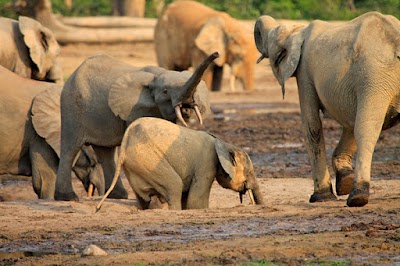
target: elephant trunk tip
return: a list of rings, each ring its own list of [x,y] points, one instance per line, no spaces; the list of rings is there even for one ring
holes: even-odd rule
[[[195,91],[197,86],[200,82],[202,78],[202,76],[208,67],[215,59],[219,57],[219,52],[215,52],[206,57],[198,66],[195,70],[193,74],[185,84],[183,85],[180,97],[177,98],[181,99],[178,102],[179,105],[184,99],[192,98]]]

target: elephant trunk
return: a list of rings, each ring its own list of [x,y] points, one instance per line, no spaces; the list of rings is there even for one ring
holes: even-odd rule
[[[252,197],[254,199],[254,203],[258,205],[265,205],[265,203],[261,192],[258,184],[256,180],[255,180],[251,182],[247,185],[247,189],[251,200]]]
[[[260,58],[257,60],[257,64],[265,58],[269,58],[268,47],[268,34],[272,29],[277,27],[279,24],[272,17],[268,16],[260,16],[262,17],[258,18],[255,24],[254,31],[254,37],[257,49],[261,54]]]
[[[213,61],[215,59],[219,57],[218,51],[208,56],[196,69],[193,74],[189,79],[182,87],[178,93],[176,99],[178,100],[172,102],[175,107],[175,113],[180,122],[187,127],[187,125],[182,116],[181,109],[185,100],[190,106],[190,108],[194,109],[197,116],[201,125],[202,123],[202,119],[200,111],[196,103],[194,102],[193,97],[197,86],[201,80],[202,76],[207,68]]]
[[[214,53],[208,56],[196,69],[193,74],[187,82],[183,85],[180,98],[180,104],[182,103],[184,99],[187,99],[192,98],[197,86],[201,80],[203,75],[205,71],[208,67],[215,59],[219,57],[219,56],[218,52],[214,52]]]

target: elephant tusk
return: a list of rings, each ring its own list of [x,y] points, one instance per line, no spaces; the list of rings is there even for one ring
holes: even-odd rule
[[[258,58],[256,63],[258,64],[259,63],[264,59],[266,58],[266,56],[262,54],[259,58]]]
[[[253,191],[250,189],[247,190],[251,203],[253,204],[251,205],[255,205],[256,204],[254,198]]]
[[[88,193],[88,197],[92,197],[94,193],[94,187],[93,183],[91,183],[89,184]]]
[[[203,122],[201,114],[199,109],[197,105],[195,105],[194,108],[196,114],[198,118],[200,125],[203,125]]]
[[[182,124],[186,127],[188,127],[188,126],[184,120],[182,116],[180,105],[176,105],[178,106],[175,106],[175,112],[177,117]]]

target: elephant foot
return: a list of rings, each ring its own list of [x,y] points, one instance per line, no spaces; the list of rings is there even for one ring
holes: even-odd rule
[[[73,192],[66,193],[56,192],[55,191],[54,199],[58,201],[77,201],[78,203],[79,199],[78,196]]]
[[[330,201],[337,200],[336,196],[333,193],[332,186],[330,189],[326,189],[321,191],[315,191],[313,195],[310,197],[309,201],[310,203],[319,202]]]
[[[349,192],[351,192],[354,180],[354,174],[352,170],[346,170],[342,171],[338,171],[336,175],[336,191],[337,195],[346,195],[351,193]]]
[[[367,182],[363,182],[353,187],[351,192],[347,200],[347,205],[350,207],[361,207],[367,204],[369,199],[369,190],[370,184]]]
[[[123,188],[117,189],[117,186],[110,194],[108,197],[108,198],[117,199],[126,199],[128,198],[128,194],[126,190]]]

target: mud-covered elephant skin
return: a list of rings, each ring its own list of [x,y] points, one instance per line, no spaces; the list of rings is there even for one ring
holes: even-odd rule
[[[46,107],[42,109],[38,103],[35,112],[36,116],[32,114],[32,101],[39,95],[43,93],[48,94],[55,92],[59,97],[54,99],[59,102],[60,92],[62,87],[53,83],[43,82],[22,77],[0,66],[0,100],[1,104],[0,113],[0,174],[8,174],[15,175],[32,176],[33,188],[38,197],[42,199],[50,199],[54,198],[54,193],[56,177],[56,173],[59,160],[56,152],[48,142],[38,134],[34,126],[34,119],[37,124],[47,124],[48,119],[55,120],[53,110]],[[74,172],[84,183],[91,179],[104,194],[105,186],[101,187],[101,183],[104,179],[95,161],[96,159],[89,149],[85,148],[87,157],[79,158],[74,167]],[[46,100],[50,106],[52,98]],[[60,113],[59,109],[55,115],[59,117]],[[87,160],[88,156],[92,159]]]
[[[281,25],[270,16],[262,16],[257,20],[254,31],[255,43],[263,58],[269,58],[273,73],[281,85],[283,94],[285,82],[291,75],[296,77],[298,86],[302,120],[314,183],[314,192],[310,199],[311,202],[335,199],[327,166],[324,138],[319,111],[327,113],[342,125],[343,129],[341,138],[333,154],[332,162],[336,178],[336,191],[338,195],[350,194],[347,200],[347,206],[362,206],[368,203],[369,195],[371,164],[374,148],[382,130],[392,127],[400,121],[400,21],[392,16],[383,15],[377,12],[368,12],[346,23],[334,24],[321,21],[313,21],[307,26],[289,26]],[[354,172],[352,164],[354,153],[357,152]]]
[[[229,65],[231,70],[230,83],[230,90],[235,92],[235,83],[237,79],[243,86],[244,90],[252,91],[254,87],[254,74],[256,61],[258,53],[251,32],[247,32],[243,25],[238,21],[231,17],[226,13],[216,11],[200,3],[193,1],[178,1],[169,5],[157,22],[154,35],[155,49],[159,66],[168,69],[181,71],[187,69],[191,66],[196,67],[209,54],[214,51],[219,52],[220,56],[209,68],[204,75],[203,78],[209,89],[216,91],[221,89],[223,70],[224,65]]]
[[[250,157],[242,150],[204,131],[197,131],[183,127],[161,119],[148,117],[138,119],[127,128],[121,144],[120,154],[113,183],[102,200],[104,200],[112,189],[118,178],[122,167],[142,209],[147,209],[153,196],[168,204],[169,209],[179,210],[184,209],[191,209],[208,208],[211,187],[215,178],[222,187],[239,192],[240,198],[248,191],[253,203],[263,204],[263,198],[258,185]],[[103,201],[98,204],[98,211]]]
[[[18,21],[4,17],[0,18],[0,65],[24,77],[44,81],[53,82],[60,84],[64,84],[62,71],[58,57],[60,52],[60,48],[52,32],[37,21],[28,17],[20,16]]]
[[[213,60],[218,57],[218,53],[214,53],[206,58],[193,73],[171,71],[156,67],[149,67],[137,68],[108,56],[100,55],[89,58],[83,62],[67,81],[61,95],[61,152],[60,163],[57,175],[55,200],[78,200],[71,183],[71,168],[73,160],[83,144],[93,145],[98,158],[102,162],[107,188],[109,185],[108,180],[112,180],[115,172],[114,152],[116,146],[120,145],[125,130],[129,124],[138,118],[146,116],[157,117],[174,122],[179,120],[186,125],[184,118],[191,116],[193,110],[201,122],[202,115],[210,113],[208,90],[201,78],[204,71]],[[117,187],[113,192],[116,197],[127,198],[127,193],[120,180]]]

